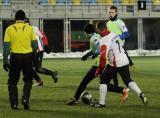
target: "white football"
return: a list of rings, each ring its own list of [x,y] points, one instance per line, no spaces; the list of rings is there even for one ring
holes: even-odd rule
[[[81,97],[81,101],[86,104],[90,104],[90,103],[92,99],[92,94],[90,92],[86,91],[82,93]]]

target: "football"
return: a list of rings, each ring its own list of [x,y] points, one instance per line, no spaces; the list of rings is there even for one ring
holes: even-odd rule
[[[90,92],[86,91],[87,92],[83,92],[81,96],[81,101],[86,104],[90,104],[90,103],[92,100],[92,94]]]

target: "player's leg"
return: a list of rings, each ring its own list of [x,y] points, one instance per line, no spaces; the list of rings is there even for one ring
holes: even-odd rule
[[[113,77],[114,86],[115,85],[119,86],[118,85],[118,80],[117,75],[116,73]]]
[[[131,80],[129,69],[129,65],[123,67],[120,67],[118,70],[118,71],[120,74],[123,80],[123,81],[125,84],[127,86],[132,90],[137,93],[137,95],[141,98],[143,103],[146,104],[147,104],[148,101],[144,94],[135,82]]]
[[[32,86],[32,70],[33,68],[32,63],[32,59],[31,61],[32,57],[30,52],[29,54],[25,54],[23,57],[24,59],[22,64],[23,64],[22,68],[22,72],[24,76],[23,79],[24,83],[23,87],[22,102],[22,103],[24,107],[24,109],[29,109],[29,105],[30,97]]]
[[[36,62],[37,62],[35,66],[36,73],[37,72],[43,74],[52,76],[53,79],[55,83],[58,81],[58,77],[56,76],[58,76],[57,71],[52,71],[48,69],[44,68],[42,68],[42,63],[43,55],[43,51],[39,52],[36,54]]]
[[[10,60],[10,64],[9,73],[8,86],[9,96],[10,104],[12,109],[18,109],[18,89],[17,84],[19,80],[20,76],[20,70],[21,72],[20,63],[21,63],[18,58],[20,58],[16,56],[18,55],[12,54],[11,53]]]
[[[43,86],[43,82],[39,76],[33,68],[32,73],[33,79],[36,80],[36,83],[32,85],[35,86]]]
[[[74,98],[70,99],[67,103],[67,105],[71,105],[77,103],[82,93],[85,89],[90,81],[94,79],[95,78],[95,74],[97,67],[98,66],[92,66],[88,72],[86,74],[82,80],[74,96]]]
[[[125,89],[126,88],[122,87],[111,84],[108,83],[112,77],[113,75],[117,74],[117,69],[113,67],[112,67],[109,65],[108,64],[104,70],[103,69],[102,76],[100,78],[100,82],[99,91],[100,95],[99,99],[99,103],[94,105],[94,107],[103,107],[105,106],[105,102],[107,91],[115,92],[117,93],[121,93],[123,94]]]

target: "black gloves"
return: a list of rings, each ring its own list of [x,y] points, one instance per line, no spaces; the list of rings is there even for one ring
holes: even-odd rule
[[[92,59],[94,59],[100,54],[95,54],[95,52],[92,56]]]
[[[9,70],[9,64],[3,64],[3,69],[8,72]]]
[[[50,50],[48,45],[46,46],[44,46],[44,52],[46,52],[48,54],[52,51]]]
[[[82,56],[81,61],[86,61],[88,57],[89,56],[86,55]]]
[[[83,56],[82,56],[81,60],[84,61],[86,61],[89,56],[93,55],[93,52],[91,51],[89,52]]]

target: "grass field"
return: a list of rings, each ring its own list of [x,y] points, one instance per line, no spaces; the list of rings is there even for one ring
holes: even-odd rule
[[[32,92],[31,100],[30,104],[31,110],[25,111],[20,103],[19,105],[20,109],[15,111],[10,109],[8,101],[7,79],[7,74],[2,68],[2,61],[0,61],[0,67],[1,65],[0,72],[0,118],[160,118],[160,57],[137,57],[133,59],[136,66],[136,71],[132,73],[132,77],[137,83],[149,99],[149,103],[148,106],[144,106],[141,101],[134,92],[129,92],[129,98],[125,103],[121,103],[120,99],[121,95],[114,93],[108,93],[106,101],[106,108],[101,109],[93,108],[80,102],[77,106],[68,106],[64,103],[73,96],[80,82],[86,71],[91,67],[92,61],[88,59],[88,62],[81,62],[80,59],[52,59],[44,60],[43,66],[54,70],[54,69],[58,70],[60,80],[55,84],[50,76],[40,75],[44,82],[44,87],[33,87]],[[98,89],[99,82],[98,78],[91,82],[88,86],[87,90],[91,92],[95,99],[99,97]],[[22,90],[22,78],[19,83],[19,101],[21,100]],[[119,77],[120,85],[125,85],[121,81]]]

